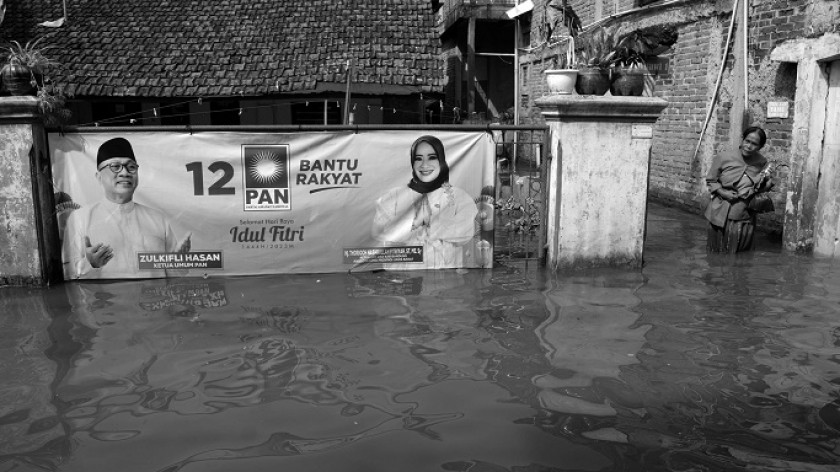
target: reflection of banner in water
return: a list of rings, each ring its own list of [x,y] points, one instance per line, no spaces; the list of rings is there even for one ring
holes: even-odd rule
[[[244,322],[263,327],[271,327],[282,333],[294,333],[299,332],[305,320],[306,308],[299,306],[275,306],[268,308],[249,306],[241,306],[245,313],[240,317]]]
[[[163,299],[151,301],[140,301],[139,306],[145,311],[155,311],[174,306],[192,306],[204,308],[216,308],[226,306],[228,302],[224,285],[219,283],[198,283],[196,284],[172,284],[160,286],[143,287],[141,292],[144,297],[159,297]]]
[[[383,296],[404,296],[419,295],[422,291],[424,277],[402,277],[393,273],[388,273],[384,277],[379,274],[372,274],[358,273],[354,275],[354,283],[347,286],[348,297],[357,298]]]
[[[74,297],[65,336],[72,336],[78,347],[68,359],[68,370],[56,379],[53,390],[62,426],[66,425],[67,438],[79,438],[78,460],[122,454],[113,444],[154,438],[154,444],[178,444],[178,440],[224,430],[235,442],[219,443],[215,449],[200,447],[194,455],[181,449],[161,452],[152,461],[151,470],[175,470],[172,465],[191,463],[201,469],[200,461],[251,454],[283,454],[290,450],[262,449],[278,418],[293,440],[269,445],[300,451],[324,451],[342,442],[345,432],[335,430],[336,420],[360,424],[347,433],[348,442],[411,430],[434,438],[446,433],[440,423],[465,420],[476,390],[457,396],[490,376],[513,378],[498,368],[497,359],[507,359],[519,369],[530,356],[503,346],[481,326],[482,318],[472,308],[486,297],[486,273],[446,271],[409,272],[379,271],[323,279],[318,285],[293,277],[230,278],[183,283],[161,280],[121,283],[64,284],[69,289],[85,290]],[[217,291],[226,292],[227,306],[211,310],[197,309],[200,319],[170,316],[166,311],[142,312],[137,302],[169,298],[206,296]],[[519,410],[498,420],[516,434],[516,426],[507,419],[527,416],[528,405],[521,402],[501,402]],[[382,296],[355,298],[346,295],[350,279]],[[436,413],[434,403],[439,397],[464,399],[452,412]],[[417,287],[409,301],[388,295],[389,285],[399,290]],[[511,398],[495,386],[493,398]],[[268,433],[252,438],[255,425]],[[474,380],[456,384],[455,379]],[[111,305],[99,309],[103,300]],[[276,322],[277,330],[265,323]]]
[[[387,192],[406,187],[412,176],[411,145],[422,133],[414,131],[373,131],[369,132],[269,133],[208,132],[204,133],[147,132],[125,132],[123,137],[130,142],[140,168],[134,202],[163,214],[178,242],[191,235],[189,255],[178,255],[177,251],[153,255],[146,235],[142,236],[144,247],[131,253],[136,270],[147,270],[143,277],[201,276],[210,268],[214,275],[339,272],[357,268],[360,258],[347,260],[344,248],[385,247],[371,232],[377,204]],[[394,268],[428,268],[489,267],[492,251],[492,231],[486,231],[489,220],[485,211],[480,223],[473,220],[480,210],[482,189],[492,188],[494,180],[494,142],[487,132],[435,131],[435,135],[444,144],[451,188],[432,201],[431,216],[443,214],[445,204],[454,198],[458,205],[447,221],[483,230],[456,242],[463,255],[451,260],[445,258],[431,266],[426,262],[442,243],[425,244],[423,263],[415,262],[416,255],[363,260],[363,269]],[[96,178],[98,148],[115,137],[113,132],[50,134],[53,171],[62,221],[103,201],[103,190]],[[91,237],[91,241],[107,244],[105,231]],[[417,244],[386,244],[391,251]],[[84,236],[85,226],[73,233],[76,239]],[[91,272],[90,277],[109,277],[104,269],[99,274]],[[121,272],[119,277],[133,276]]]

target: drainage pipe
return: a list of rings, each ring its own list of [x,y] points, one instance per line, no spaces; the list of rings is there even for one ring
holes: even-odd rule
[[[750,0],[743,0],[742,28],[743,32],[743,51],[744,95],[744,115],[749,117],[749,64],[748,60],[749,56],[749,33],[748,29],[749,21],[749,14]]]
[[[518,17],[513,18],[515,31],[514,50],[514,101],[514,117],[513,125],[520,125],[520,86],[520,40],[521,30],[520,21]],[[516,5],[518,6],[521,0],[516,0]]]

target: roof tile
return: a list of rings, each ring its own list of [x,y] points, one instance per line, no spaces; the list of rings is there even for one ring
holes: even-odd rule
[[[341,83],[346,82],[346,61],[353,60],[358,73],[353,80],[371,84],[394,84],[421,91],[442,91],[444,67],[429,0],[231,0],[213,3],[199,0],[172,0],[161,2],[138,2],[134,0],[88,0],[81,2],[67,2],[68,20],[64,27],[51,29],[37,26],[39,22],[62,17],[62,3],[41,0],[8,1],[3,27],[4,37],[23,41],[44,35],[61,67],[53,75],[58,82],[67,84],[67,91],[79,95],[120,94],[146,96],[158,94],[173,96],[219,95],[223,91],[241,91],[245,96],[272,93],[283,92],[315,90],[318,81]]]

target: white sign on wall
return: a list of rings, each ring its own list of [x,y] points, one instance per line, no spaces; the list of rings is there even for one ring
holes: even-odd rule
[[[784,101],[782,102],[768,102],[767,118],[789,118],[789,102]]]
[[[653,129],[652,125],[648,124],[632,124],[631,131],[631,139],[652,139],[653,135]]]

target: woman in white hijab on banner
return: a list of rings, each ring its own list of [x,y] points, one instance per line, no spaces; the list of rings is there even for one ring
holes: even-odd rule
[[[167,277],[166,269],[139,270],[137,252],[189,252],[191,243],[189,233],[180,243],[175,237],[168,218],[160,211],[132,201],[139,182],[139,168],[131,145],[125,138],[113,138],[103,143],[98,150],[96,179],[103,188],[105,198],[98,202],[73,210],[68,217],[64,232],[62,253],[65,280],[99,278],[144,278]]]
[[[391,189],[376,201],[376,210],[372,227],[372,237],[389,246],[423,246],[423,262],[399,264],[400,268],[460,268],[465,266],[465,253],[472,245],[467,244],[475,237],[477,231],[475,218],[478,212],[473,198],[465,190],[452,186],[449,182],[449,167],[446,161],[444,146],[437,137],[427,135],[419,138],[412,144],[410,154],[412,177],[407,185]]]

